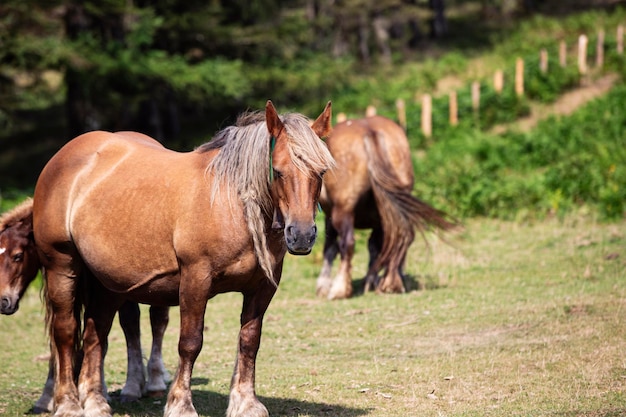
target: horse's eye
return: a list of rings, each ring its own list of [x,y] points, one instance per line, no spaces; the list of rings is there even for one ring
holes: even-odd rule
[[[279,179],[283,176],[281,172],[275,169],[273,169],[273,176],[275,179]]]
[[[323,178],[327,171],[328,170],[323,170],[320,174],[320,178]]]
[[[22,262],[24,255],[24,253],[22,252],[20,252],[13,255],[13,262]]]

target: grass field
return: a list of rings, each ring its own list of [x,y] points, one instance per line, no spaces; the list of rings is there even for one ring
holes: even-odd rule
[[[406,271],[411,274],[411,292],[401,295],[360,294],[349,300],[333,302],[315,298],[315,279],[321,264],[321,241],[311,255],[304,258],[287,257],[282,284],[266,315],[262,343],[257,365],[257,393],[273,416],[613,416],[626,415],[626,228],[624,223],[602,224],[584,215],[526,225],[488,220],[470,220],[461,233],[449,237],[450,245],[434,239],[428,252],[420,241],[412,246]],[[43,314],[37,291],[30,291],[16,316],[0,318],[0,416],[25,415],[39,395],[47,370]],[[204,348],[195,366],[193,382],[194,404],[202,416],[223,416],[226,411],[229,383],[234,361],[241,295],[228,293],[211,300],[207,306]],[[115,400],[125,379],[125,348],[122,333],[117,322],[110,337],[110,347],[105,368],[113,409],[118,416],[161,416],[165,398],[148,398],[134,404],[122,404]],[[164,348],[166,365],[173,374],[177,363],[178,311],[173,308]],[[354,274],[359,277],[365,274],[364,236],[360,236]],[[143,342],[146,353],[150,342],[147,314],[142,314]]]

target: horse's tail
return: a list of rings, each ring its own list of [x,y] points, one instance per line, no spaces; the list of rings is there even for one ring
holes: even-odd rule
[[[394,257],[400,256],[399,265],[401,267],[408,249],[415,237],[415,231],[419,232],[428,245],[425,232],[429,231],[441,232],[455,228],[459,224],[446,213],[413,196],[407,186],[400,181],[384,147],[384,137],[371,128],[364,140],[368,158],[368,166],[372,181],[372,189],[377,206],[383,230],[383,238],[382,247],[375,264],[371,267],[378,269],[389,264],[390,260]]]
[[[79,279],[79,284],[76,289],[73,314],[77,324],[74,335],[73,356],[73,367],[75,374],[74,376],[76,380],[80,371],[80,367],[82,363],[82,330],[81,318],[86,302],[86,292],[81,284],[83,280]],[[53,331],[54,313],[48,294],[48,283],[45,268],[41,268],[43,279],[43,286],[41,291],[45,304],[46,311],[45,314],[45,327],[51,350],[51,360],[54,361],[54,366],[57,366],[56,355],[56,348]]]

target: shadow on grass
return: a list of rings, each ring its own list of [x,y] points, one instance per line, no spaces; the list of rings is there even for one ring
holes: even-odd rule
[[[406,292],[443,289],[447,287],[447,285],[441,282],[439,278],[433,275],[417,275],[405,274],[403,278],[403,282]],[[364,293],[365,277],[353,280],[353,296],[363,296]]]
[[[337,416],[354,417],[366,415],[372,410],[368,408],[356,408],[335,404],[304,401],[291,398],[281,398],[258,396],[259,400],[265,405],[271,416],[297,417],[303,415],[321,417]],[[115,415],[135,417],[162,416],[166,401],[166,396],[155,398],[143,398],[138,401],[130,403],[120,403],[119,398],[120,390],[111,393],[111,406]],[[228,395],[206,390],[192,390],[194,406],[200,416],[223,417],[228,406]],[[205,384],[209,381],[203,378],[198,379],[192,378],[192,386]]]

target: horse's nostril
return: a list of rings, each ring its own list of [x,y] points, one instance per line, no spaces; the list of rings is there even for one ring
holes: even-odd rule
[[[11,304],[11,303],[8,297],[5,296],[4,298],[3,296],[0,302],[0,308],[3,310],[5,310],[9,308]]]

